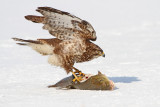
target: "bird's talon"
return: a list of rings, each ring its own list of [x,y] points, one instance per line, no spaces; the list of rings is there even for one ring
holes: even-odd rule
[[[80,77],[76,77],[71,81],[74,83],[76,83],[82,81],[82,76],[78,76]]]
[[[76,81],[76,78],[75,78],[71,81],[74,82]]]
[[[78,73],[82,76],[85,76],[85,74],[81,72]]]
[[[72,73],[74,77],[75,78],[71,81],[75,83],[78,82],[82,81],[82,78],[86,75],[77,69],[73,67],[73,68],[75,71],[74,73],[72,70]]]

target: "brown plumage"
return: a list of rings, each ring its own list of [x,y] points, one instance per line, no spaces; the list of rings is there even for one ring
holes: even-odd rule
[[[86,21],[79,18],[67,12],[65,12],[49,7],[39,7],[36,11],[40,12],[43,16],[37,16],[31,15],[25,16],[26,19],[36,23],[42,23],[44,24],[43,29],[44,29],[48,30],[50,34],[56,37],[57,38],[47,39],[27,40],[20,39],[16,38],[12,38],[17,41],[24,42],[22,43],[17,43],[20,45],[26,45],[31,47],[38,52],[43,55],[49,55],[49,57],[48,62],[53,65],[58,66],[59,66],[65,69],[67,73],[72,72],[74,68],[74,63],[89,61],[93,59],[103,55],[104,56],[103,50],[98,46],[91,42],[90,40],[95,41],[96,39],[96,35],[95,31],[91,25],[91,24]]]
[[[44,17],[43,16],[39,16],[29,15],[24,17],[28,20],[31,20],[32,22],[39,23],[43,23],[44,19]]]

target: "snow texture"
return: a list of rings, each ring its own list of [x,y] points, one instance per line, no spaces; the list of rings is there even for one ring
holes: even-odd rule
[[[81,0],[77,1],[73,0],[33,0],[1,0],[0,3],[1,22],[0,27],[1,28],[0,35],[1,39],[0,40],[0,107],[90,107],[145,107],[160,107],[160,32],[160,0],[87,0]],[[25,39],[46,38],[51,38],[47,30],[42,30],[42,24],[35,24],[24,19],[24,16],[31,14],[39,15],[40,14],[34,11],[38,6],[48,6],[67,11],[77,16],[90,22],[97,32],[97,40],[95,43],[99,45],[104,51],[106,55],[106,58],[98,58],[92,61],[74,65],[79,69],[87,73],[97,74],[98,69],[112,80],[115,82],[116,88],[114,91],[96,91],[74,90],[58,90],[54,88],[47,88],[47,86],[55,83],[61,79],[67,76],[64,70],[57,67],[52,66],[47,63],[47,57],[39,54],[28,47],[19,46],[14,43],[16,42],[10,39],[13,37],[17,37]]]

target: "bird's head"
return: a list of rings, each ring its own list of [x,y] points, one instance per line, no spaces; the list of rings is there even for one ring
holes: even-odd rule
[[[99,48],[95,49],[93,53],[94,53],[95,58],[96,58],[100,56],[105,57],[105,54],[101,48],[97,49]]]
[[[92,53],[92,57],[95,58],[101,57],[99,56],[105,57],[105,54],[103,50],[98,46],[94,44],[92,44],[92,46],[90,48],[90,53]]]

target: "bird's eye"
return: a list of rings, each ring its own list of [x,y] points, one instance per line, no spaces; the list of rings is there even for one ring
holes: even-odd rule
[[[102,54],[102,52],[100,51],[98,51],[98,54]]]
[[[94,31],[92,31],[92,34],[96,34],[96,32]]]

